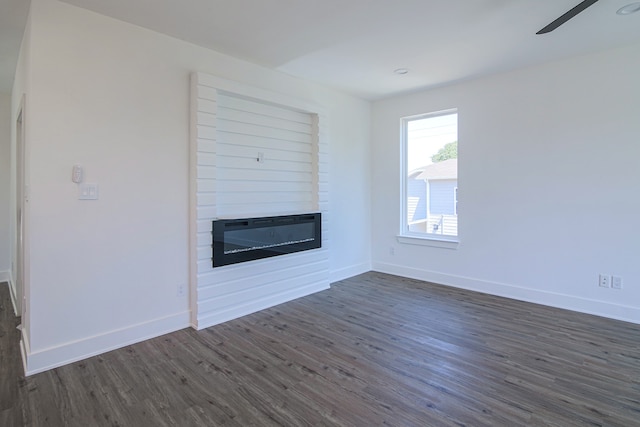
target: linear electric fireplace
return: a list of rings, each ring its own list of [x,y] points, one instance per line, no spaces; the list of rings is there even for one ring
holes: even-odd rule
[[[212,229],[213,241],[212,246],[213,252],[212,261],[213,267],[216,267],[302,251],[319,248],[321,247],[321,213],[251,218],[214,220]]]

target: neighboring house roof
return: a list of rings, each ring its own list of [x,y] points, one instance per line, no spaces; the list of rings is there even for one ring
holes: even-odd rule
[[[415,170],[411,175],[415,175],[415,172],[420,171],[422,172],[418,174],[413,179],[432,180],[457,179],[457,159],[449,159],[444,161],[431,164]]]

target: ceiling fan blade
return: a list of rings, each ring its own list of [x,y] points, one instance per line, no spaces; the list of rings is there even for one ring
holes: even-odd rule
[[[537,35],[544,34],[550,32],[554,30],[586,9],[591,6],[599,0],[584,0],[576,6],[546,26],[536,33]]]

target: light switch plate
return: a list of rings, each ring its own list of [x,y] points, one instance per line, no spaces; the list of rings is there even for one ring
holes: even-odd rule
[[[79,184],[79,195],[78,200],[98,200],[98,184],[85,183],[87,184]]]
[[[620,290],[623,288],[622,277],[618,276],[612,276],[611,287],[614,289],[616,289]]]

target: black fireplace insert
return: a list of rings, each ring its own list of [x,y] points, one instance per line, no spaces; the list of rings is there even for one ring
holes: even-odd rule
[[[311,213],[307,214],[235,219],[221,219],[213,221],[212,233],[213,239],[212,246],[213,252],[212,261],[213,267],[216,267],[302,251],[319,248],[321,247],[321,213]]]

